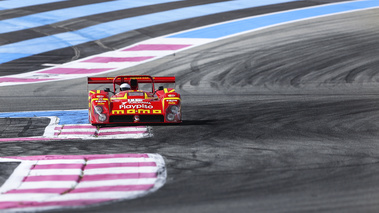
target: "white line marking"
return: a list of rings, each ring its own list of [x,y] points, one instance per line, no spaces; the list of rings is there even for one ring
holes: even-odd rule
[[[95,169],[85,170],[84,176],[85,175],[104,174],[118,174],[137,173],[148,173],[157,172],[157,168],[155,167],[113,167],[115,168],[111,168]]]

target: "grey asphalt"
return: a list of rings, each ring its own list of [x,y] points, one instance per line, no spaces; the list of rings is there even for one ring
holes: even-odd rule
[[[0,65],[0,76],[17,74],[40,69],[47,68],[42,65],[48,63],[59,64],[68,62],[96,54],[125,47],[144,40],[185,30],[226,21],[236,19],[287,10],[305,7],[315,6],[328,3],[345,1],[347,0],[302,0],[290,2],[250,8],[194,18],[177,21],[138,29],[99,40],[70,47],[47,52],[1,64]],[[64,32],[68,32],[80,29],[101,23],[124,18],[137,16],[204,4],[227,1],[228,0],[186,0],[160,4],[117,11],[73,19],[39,27],[8,33],[4,33],[0,35],[0,44],[2,45]],[[0,14],[0,20],[23,15],[32,14],[46,10],[53,10],[66,7],[84,4],[94,3],[107,0],[96,0],[95,2],[90,0],[73,0],[69,1],[59,2],[49,4],[42,6],[33,6],[20,9],[2,11]]]
[[[378,77],[379,53],[379,9],[370,10],[315,19],[272,28],[220,41],[109,75],[143,73],[157,76],[175,74],[178,80],[176,89],[182,94],[184,121],[180,126],[153,126],[154,137],[150,139],[0,143],[1,156],[22,155],[130,153],[159,153],[165,158],[168,175],[167,184],[157,192],[143,198],[76,210],[76,212],[274,212],[378,212],[379,208],[379,97]],[[8,104],[0,106],[0,111],[84,109],[87,103],[85,79],[51,83],[9,87],[0,87],[1,100]],[[55,212],[69,212],[73,210],[61,210]]]
[[[48,118],[0,118],[0,138],[17,138],[24,137],[43,136],[46,126],[50,123],[50,119]]]

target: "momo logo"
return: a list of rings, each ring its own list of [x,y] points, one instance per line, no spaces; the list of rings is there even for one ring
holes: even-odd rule
[[[126,110],[112,110],[112,114],[114,115],[123,114],[162,114],[162,110],[158,110],[142,109],[128,109]]]
[[[124,114],[124,110],[112,110],[112,114]]]
[[[129,105],[123,104],[119,106],[119,109],[153,109],[153,106],[151,105],[141,104],[133,105]]]

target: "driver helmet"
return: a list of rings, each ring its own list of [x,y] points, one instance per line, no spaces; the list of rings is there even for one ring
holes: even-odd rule
[[[124,91],[129,90],[131,89],[130,85],[128,83],[124,83],[120,85],[120,91]]]

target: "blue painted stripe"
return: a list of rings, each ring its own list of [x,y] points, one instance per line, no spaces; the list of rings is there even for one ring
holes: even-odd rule
[[[60,118],[59,124],[61,125],[70,124],[87,124],[89,123],[88,118],[88,110],[71,110],[69,111],[46,111],[24,112],[16,112],[0,113],[0,118],[4,118],[8,117],[13,118],[17,118],[44,117],[50,117],[55,116]]]
[[[0,33],[7,33],[26,29],[55,23],[71,19],[104,13],[108,12],[139,7],[158,4],[172,2],[181,1],[183,0],[140,0],[136,1],[126,0],[118,0],[114,1],[94,4],[74,7],[62,9],[39,13],[31,15],[20,17],[0,21]]]
[[[223,37],[247,31],[283,23],[304,19],[317,17],[319,16],[328,15],[345,12],[362,9],[374,8],[379,6],[379,0],[367,0],[365,1],[361,1],[351,2],[329,5],[327,5],[311,8],[302,9],[293,11],[289,11],[261,16],[217,25],[199,29],[177,34],[168,37],[170,38],[205,38],[214,39]]]
[[[44,4],[57,2],[68,1],[66,0],[7,0],[3,1],[0,1],[0,10],[13,9],[30,6],[32,6]]]
[[[291,0],[268,0],[264,1],[240,0],[236,0],[232,1],[196,6],[151,14],[108,22],[85,28],[80,30],[27,40],[2,46],[0,48],[0,63],[4,63],[25,57],[62,48],[73,46],[92,41],[101,39],[129,31],[145,27],[191,18],[242,9],[276,3],[288,2]]]

